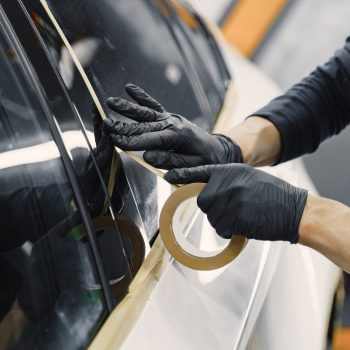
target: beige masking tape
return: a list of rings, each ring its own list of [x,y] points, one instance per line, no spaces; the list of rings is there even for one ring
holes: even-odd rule
[[[160,234],[164,245],[170,254],[179,262],[185,266],[195,270],[213,270],[225,266],[235,259],[243,249],[247,242],[247,238],[237,235],[233,235],[229,243],[225,249],[217,255],[209,257],[202,257],[193,255],[183,249],[176,239],[172,226],[173,218],[178,207],[185,201],[191,198],[199,195],[201,191],[205,188],[206,184],[202,183],[195,183],[183,186],[173,192],[164,205],[161,212],[160,219]]]

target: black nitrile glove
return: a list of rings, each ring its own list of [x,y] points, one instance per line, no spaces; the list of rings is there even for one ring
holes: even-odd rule
[[[171,183],[209,182],[208,184],[198,197],[197,202],[201,210],[207,214],[209,222],[215,229],[218,234],[224,238],[229,238],[234,234],[239,234],[251,239],[276,241],[281,240],[297,243],[299,238],[298,231],[308,192],[292,185],[278,178],[244,164],[228,164],[222,165],[199,166],[195,168],[181,169],[174,169],[165,174],[165,179]]]
[[[133,103],[120,98],[109,98],[107,102],[109,107],[116,112],[137,121],[130,124],[119,121],[113,122],[109,119],[105,122],[115,145],[121,149],[135,151],[146,150],[144,157],[145,161],[156,167],[167,169],[186,167],[191,167],[208,164],[223,164],[243,161],[240,147],[229,138],[222,135],[212,135],[203,130],[180,115],[166,112],[162,106],[138,86],[129,84],[125,86],[127,92],[138,104]]]

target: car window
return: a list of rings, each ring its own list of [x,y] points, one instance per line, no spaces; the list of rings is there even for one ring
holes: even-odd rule
[[[201,81],[204,86],[207,95],[215,115],[219,112],[221,106],[225,95],[226,85],[227,81],[231,79],[230,75],[227,70],[226,64],[222,57],[219,47],[212,35],[199,15],[192,10],[188,2],[179,0],[162,0],[167,6],[172,18],[171,22],[178,34],[178,38],[189,55],[193,57],[192,61],[196,63],[194,67],[197,71]]]
[[[45,13],[40,3],[32,1],[33,7],[28,6],[28,13],[12,2],[5,1],[6,5],[5,9],[7,16],[11,19],[18,38],[45,92],[49,104],[61,133],[66,148],[70,154],[73,166],[79,180],[81,191],[86,201],[95,230],[97,243],[100,253],[109,281],[110,290],[113,300],[112,307],[120,301],[125,294],[132,279],[142,264],[148,245],[143,223],[126,179],[121,160],[117,160],[115,169],[117,174],[114,189],[109,198],[107,188],[111,169],[113,148],[102,135],[103,131],[101,118],[93,109],[94,105],[91,96],[79,74],[75,75],[73,84],[68,89],[63,82],[59,72],[59,61],[62,44],[50,26],[50,22],[45,19]],[[39,33],[43,34],[41,39]]]
[[[103,102],[110,96],[120,96],[127,97],[124,90],[124,85],[129,82],[140,85],[162,103],[164,107],[173,112],[185,115],[190,119],[206,129],[210,128],[208,121],[209,116],[208,101],[198,91],[201,87],[195,82],[187,64],[177,44],[163,19],[163,15],[156,1],[132,0],[103,0],[99,1],[87,0],[82,1],[74,0],[63,0],[47,2],[85,69],[99,96]],[[69,57],[66,61],[60,60],[64,66],[61,71],[68,86],[73,75],[69,70]],[[135,21],[135,13],[139,15]]]
[[[32,86],[27,82],[16,53],[0,27],[0,194],[0,274],[1,278],[0,295],[0,348],[23,349],[33,348],[40,349],[79,349],[87,344],[101,323],[105,314],[101,290],[96,275],[80,214],[57,147]]]
[[[202,26],[192,14],[180,3],[174,0],[169,1],[165,0],[160,0],[163,17],[176,41],[181,49],[191,71],[193,80],[196,80],[201,88],[201,92],[207,101],[209,121],[213,122],[214,118],[219,112],[221,106],[225,95],[225,86],[223,78],[219,84],[213,80],[218,75],[218,63],[223,64],[223,62],[218,62],[213,55],[213,51],[209,43],[208,37],[203,36]]]

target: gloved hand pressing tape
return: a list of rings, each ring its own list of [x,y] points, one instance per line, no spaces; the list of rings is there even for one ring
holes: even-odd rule
[[[224,165],[213,165],[171,170],[165,174],[165,179],[172,184],[190,184],[179,188],[169,198],[163,207],[160,219],[160,233],[165,246],[173,257],[185,266],[199,270],[210,270],[222,267],[231,262],[244,249],[247,239],[267,240],[274,241],[279,240],[297,243],[299,238],[298,232],[308,193],[306,190],[298,188],[278,178],[243,164],[228,164]],[[184,250],[176,240],[172,227],[172,219],[177,208],[184,200],[198,195],[197,202],[199,207],[208,217],[210,223],[221,237],[231,239],[229,245],[218,255],[208,258],[194,256]]]
[[[115,145],[125,151],[137,151],[146,150],[144,157],[145,161],[155,167],[166,169],[189,167],[208,164],[223,164],[243,161],[240,147],[227,136],[216,134],[211,135],[182,116],[165,111],[161,105],[137,85],[127,84],[126,89],[127,93],[138,103],[129,102],[121,98],[109,98],[107,102],[109,107],[116,112],[134,120],[136,123],[127,123],[106,119],[105,122]]]
[[[168,182],[179,184],[197,182],[208,182],[198,197],[197,202],[201,210],[207,214],[210,223],[221,237],[230,238],[237,233],[251,239],[275,241],[279,240],[297,243],[299,238],[298,232],[308,193],[306,190],[298,188],[278,178],[244,164],[228,164],[221,165],[202,166],[184,169],[174,169],[165,174],[165,178]]]

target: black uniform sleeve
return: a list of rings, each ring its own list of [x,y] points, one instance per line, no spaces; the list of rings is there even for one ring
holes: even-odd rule
[[[337,134],[350,123],[350,37],[348,37],[344,47],[336,51],[334,55],[327,63],[322,66],[318,67],[307,77],[287,91],[284,95],[280,96],[273,100],[267,105],[254,113],[253,115],[263,117],[269,120],[277,127],[280,132],[282,141],[282,151],[278,164],[302,155],[306,153],[311,153],[317,149],[320,143],[330,136]]]

